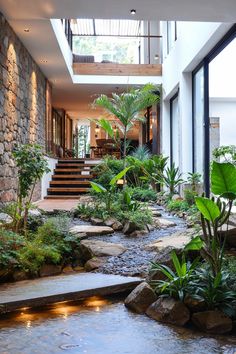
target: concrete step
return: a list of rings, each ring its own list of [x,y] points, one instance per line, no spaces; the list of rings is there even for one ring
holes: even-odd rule
[[[0,313],[4,313],[13,311],[28,307],[33,307],[42,306],[58,302],[77,300],[92,296],[104,296],[127,291],[131,291],[143,280],[139,278],[126,277],[115,275],[100,274],[98,273],[81,273],[77,274],[54,276],[30,280],[22,281],[0,285],[0,291],[1,295],[0,302]]]

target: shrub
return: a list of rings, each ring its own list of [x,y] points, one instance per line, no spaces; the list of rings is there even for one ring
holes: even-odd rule
[[[189,210],[189,206],[187,202],[184,200],[170,200],[167,204],[167,209],[170,211],[174,211],[179,212],[177,211],[185,212]]]
[[[152,213],[148,209],[142,210],[139,209],[134,211],[124,210],[119,209],[117,212],[114,216],[115,217],[121,222],[124,223],[124,221],[129,221],[134,223],[139,230],[143,230],[147,224],[152,224]]]
[[[11,231],[0,228],[0,269],[9,269],[13,268],[18,265],[18,253],[21,248],[24,247],[25,243],[24,237]]]
[[[136,200],[144,202],[152,201],[156,201],[157,197],[157,193],[152,189],[148,188],[144,188],[138,187],[136,188],[130,189],[132,196],[133,199]]]
[[[190,283],[190,288],[191,296],[196,299],[200,301],[204,301],[208,310],[213,310],[217,309],[222,311],[230,317],[234,317],[236,314],[236,292],[231,290],[228,284],[230,277],[229,272],[222,270],[218,272],[217,276],[214,275],[210,267],[206,263],[202,267],[196,270],[193,278]]]
[[[22,268],[26,271],[32,274],[37,274],[41,266],[45,263],[52,263],[56,264],[57,262],[58,264],[61,259],[61,257],[60,253],[57,248],[51,245],[49,246],[41,243],[41,242],[37,240],[35,241],[27,242],[23,248],[19,251],[18,255],[20,268]]]
[[[180,261],[178,257],[174,251],[171,252],[171,258],[173,265],[174,271],[168,266],[153,262],[152,265],[151,271],[159,271],[164,274],[167,279],[165,280],[157,280],[152,282],[153,286],[155,287],[155,291],[159,294],[173,297],[182,301],[184,301],[185,296],[189,293],[189,285],[193,276],[193,273],[200,259],[196,258],[192,264],[186,261],[184,253]]]

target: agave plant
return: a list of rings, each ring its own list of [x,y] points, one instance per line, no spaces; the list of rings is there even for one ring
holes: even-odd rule
[[[147,146],[143,145],[145,146],[140,146],[133,151],[131,155],[137,159],[141,161],[145,161],[151,158],[151,154],[150,151]]]
[[[169,193],[171,197],[175,192],[177,187],[185,181],[181,178],[182,175],[179,170],[179,167],[175,167],[175,166],[174,162],[171,166],[172,167],[167,167],[164,172],[164,173],[158,171],[158,173],[154,176],[157,183],[163,184],[169,189]]]

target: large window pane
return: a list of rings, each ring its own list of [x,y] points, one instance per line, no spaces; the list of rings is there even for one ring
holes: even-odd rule
[[[203,67],[194,74],[193,81],[193,114],[194,144],[194,170],[202,175],[204,170],[204,72]]]
[[[212,159],[212,153],[215,148],[224,145],[236,145],[236,136],[235,132],[236,128],[236,91],[235,87],[236,77],[235,61],[236,55],[236,39],[234,39],[210,62],[209,67],[209,106],[210,128],[210,156]]]
[[[179,139],[180,139],[179,132],[179,111],[178,96],[175,96],[170,102],[171,108],[170,106],[171,116],[171,163],[174,163],[176,167],[177,166],[179,167],[180,144]]]

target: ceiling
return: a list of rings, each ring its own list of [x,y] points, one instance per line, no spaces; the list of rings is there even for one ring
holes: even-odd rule
[[[236,0],[144,0],[75,0],[21,0],[19,5],[19,0],[0,0],[0,10],[5,16],[16,33],[46,76],[51,82],[53,86],[53,102],[56,107],[63,108],[71,112],[73,118],[84,117],[89,114],[94,114],[94,111],[88,111],[88,103],[92,102],[94,97],[101,93],[107,93],[127,89],[127,85],[113,84],[97,85],[77,84],[73,84],[72,79],[50,21],[51,18],[82,18],[115,19],[156,20],[179,20],[198,21],[235,22],[236,6]],[[136,15],[132,16],[129,11],[136,8]],[[30,28],[29,34],[24,32],[24,28]]]
[[[198,21],[235,22],[236,4],[235,0],[168,0],[95,0],[35,0],[31,1],[27,0],[20,0],[20,7],[19,0],[0,0],[0,8],[8,19],[16,19],[20,20],[29,19],[69,18],[99,18],[103,19],[107,18],[126,19],[130,18],[134,19],[130,13],[130,9],[136,9],[135,19],[146,20],[175,20]]]

